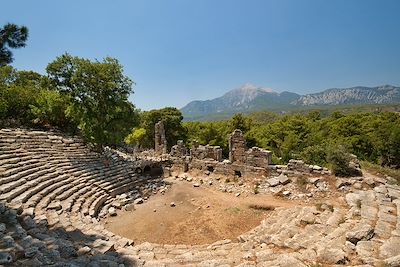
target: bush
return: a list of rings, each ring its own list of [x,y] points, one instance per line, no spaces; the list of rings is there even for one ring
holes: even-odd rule
[[[347,177],[349,176],[360,175],[359,170],[350,166],[350,163],[352,159],[351,154],[347,152],[346,148],[342,145],[340,144],[336,144],[331,146],[327,149],[327,161],[330,165],[332,171],[335,176]]]
[[[54,91],[40,90],[36,96],[34,103],[30,105],[30,114],[36,124],[57,126],[61,128],[66,130],[70,128],[72,124],[70,120],[66,116],[65,112],[68,107],[70,103],[69,98]]]
[[[301,152],[300,156],[303,161],[309,164],[312,164],[322,166],[326,165],[327,161],[326,160],[326,147],[321,145],[314,145],[312,146],[307,147]]]
[[[3,90],[2,95],[3,101],[2,109],[6,112],[2,114],[2,117],[16,119],[21,120],[21,122],[29,123],[32,118],[30,112],[29,106],[34,103],[38,90],[34,88],[28,87],[15,86],[11,86]]]

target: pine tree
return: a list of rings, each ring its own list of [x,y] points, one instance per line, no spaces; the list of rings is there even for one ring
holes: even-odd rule
[[[24,26],[18,26],[14,24],[8,23],[4,27],[0,28],[0,66],[3,66],[12,63],[13,59],[13,55],[10,48],[20,48],[25,46],[28,35],[28,28]]]

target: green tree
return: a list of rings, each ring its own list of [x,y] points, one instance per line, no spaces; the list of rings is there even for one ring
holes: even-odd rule
[[[115,144],[122,143],[123,139],[138,122],[138,116],[134,106],[128,100],[129,95],[133,93],[132,86],[133,82],[128,77],[123,74],[123,69],[118,60],[108,57],[101,61],[96,60],[92,61],[78,57],[74,57],[68,54],[64,54],[48,65],[46,69],[51,86],[57,91],[70,97],[72,103],[67,110],[67,116],[71,118],[78,126],[85,138],[96,145]]]
[[[157,109],[145,112],[142,114],[141,119],[140,127],[146,129],[146,134],[142,142],[142,147],[149,148],[154,148],[154,141],[155,127],[154,127],[157,122],[162,121],[164,125],[168,147],[169,150],[172,146],[176,144],[178,140],[186,140],[187,130],[183,127],[182,123],[183,117],[181,113],[178,109],[171,107],[167,107],[162,109]]]
[[[137,147],[141,148],[141,144],[142,144],[144,139],[146,135],[146,129],[142,128],[133,128],[131,132],[128,136],[125,137],[124,142],[129,145],[133,145]]]
[[[28,37],[28,28],[24,26],[18,26],[14,24],[8,23],[1,28],[0,29],[0,66],[3,66],[12,63],[13,59],[13,55],[10,48],[20,48],[26,46],[26,41]]]
[[[38,90],[34,100],[29,106],[29,115],[33,120],[34,123],[38,125],[49,126],[57,126],[64,130],[70,131],[74,131],[76,127],[66,116],[66,111],[70,104],[70,100],[67,96],[59,94],[58,92],[42,89]]]
[[[245,133],[250,130],[250,129],[252,125],[252,120],[249,118],[244,116],[240,113],[236,113],[230,120],[231,131],[234,131],[235,129],[239,129],[244,133]]]

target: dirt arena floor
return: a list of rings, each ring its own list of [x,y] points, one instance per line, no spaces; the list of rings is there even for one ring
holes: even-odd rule
[[[283,207],[289,207],[299,204],[294,201],[281,200],[267,195],[253,195],[236,197],[235,195],[221,192],[203,185],[195,188],[192,184],[184,181],[171,180],[172,186],[163,195],[158,193],[152,196],[142,204],[136,205],[134,211],[127,211],[119,210],[117,216],[108,218],[103,221],[107,229],[117,234],[134,240],[136,244],[147,242],[163,244],[186,244],[191,245],[212,243],[222,239],[230,239],[234,241],[239,235],[248,231],[257,226],[271,212],[268,208]],[[172,201],[176,206],[171,206]]]

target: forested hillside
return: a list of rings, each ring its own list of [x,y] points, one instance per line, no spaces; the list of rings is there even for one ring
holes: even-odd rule
[[[220,145],[227,153],[227,134],[236,128],[240,128],[244,132],[248,146],[257,146],[269,149],[273,152],[275,163],[284,163],[293,158],[299,158],[310,164],[328,165],[329,155],[336,151],[340,151],[353,153],[361,159],[382,165],[396,168],[400,167],[400,117],[398,113],[391,112],[371,113],[356,113],[344,114],[336,111],[328,117],[321,118],[319,111],[312,111],[307,114],[279,115],[271,113],[256,113],[246,117],[238,114],[228,121],[210,122],[184,122],[185,126],[188,130],[188,143],[196,139],[202,144]]]

